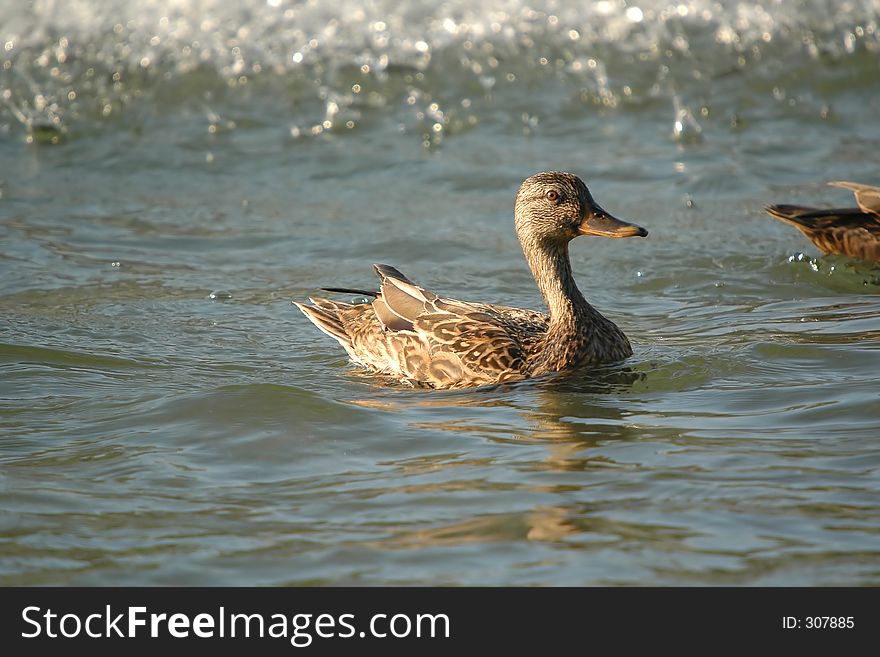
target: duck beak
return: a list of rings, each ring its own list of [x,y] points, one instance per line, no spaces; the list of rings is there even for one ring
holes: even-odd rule
[[[615,218],[596,204],[585,213],[578,227],[578,235],[595,235],[613,238],[620,238],[636,236],[643,237],[648,236],[648,231],[640,226]]]

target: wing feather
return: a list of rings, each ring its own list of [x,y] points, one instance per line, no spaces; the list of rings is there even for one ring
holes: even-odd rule
[[[412,286],[401,287],[403,284],[388,278],[382,285],[382,299],[393,313],[411,323],[420,315],[428,311],[426,298],[422,295],[418,295],[408,288]]]
[[[385,299],[384,294],[382,294],[371,303],[377,318],[385,330],[398,331],[413,331],[413,323],[409,320],[396,313],[390,308]]]
[[[853,191],[858,205],[862,211],[876,215],[880,215],[880,187],[871,186],[859,183],[843,181],[835,181],[827,183],[830,185],[849,189]]]
[[[374,268],[381,281],[380,294],[373,302],[373,307],[378,318],[382,324],[387,330],[401,331],[411,331],[415,320],[421,315],[432,310],[430,304],[437,299],[436,295],[414,284],[397,269],[388,265],[374,264]]]

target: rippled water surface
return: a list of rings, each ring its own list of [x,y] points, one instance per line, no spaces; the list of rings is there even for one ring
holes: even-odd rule
[[[827,180],[880,182],[880,3],[873,0],[770,3],[648,0],[584,2],[351,2],[111,0],[0,2],[0,576],[0,584],[445,584],[880,585],[880,271],[867,263],[820,255],[799,233],[762,213],[767,202],[850,206],[853,198]],[[512,230],[512,199],[522,178],[548,168],[581,174],[602,206],[651,230],[648,240],[578,239],[572,246],[573,269],[586,296],[630,335],[636,354],[624,364],[570,378],[456,392],[415,390],[364,376],[290,304],[326,285],[373,287],[372,262],[389,262],[436,293],[540,309],[541,302]]]

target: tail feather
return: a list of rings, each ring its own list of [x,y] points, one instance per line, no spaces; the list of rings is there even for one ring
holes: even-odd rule
[[[803,230],[820,230],[827,229],[837,226],[860,225],[871,217],[857,208],[839,208],[825,209],[792,205],[771,205],[765,207],[765,211],[772,216]]]
[[[371,291],[349,288],[322,287],[321,290],[334,293],[353,294],[362,295],[368,297],[376,297],[380,294],[375,291]]]
[[[772,216],[785,222],[810,227],[809,217],[819,209],[802,206],[790,205],[770,205],[765,207],[765,211]]]
[[[338,313],[340,311],[352,308],[352,304],[315,297],[309,297],[309,300],[317,307],[332,313]]]
[[[319,306],[309,306],[298,302],[294,302],[295,304],[318,329],[337,340],[345,348],[351,347],[351,340],[338,316],[338,312]],[[326,300],[320,300],[310,299],[314,303]]]

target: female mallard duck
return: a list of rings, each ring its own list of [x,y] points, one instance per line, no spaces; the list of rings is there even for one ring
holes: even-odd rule
[[[854,190],[858,208],[825,209],[788,205],[772,205],[765,208],[769,214],[796,227],[825,254],[842,255],[880,262],[880,188],[851,182],[832,182],[828,184]]]
[[[584,299],[573,278],[567,244],[578,235],[598,235],[615,238],[648,235],[645,229],[612,217],[594,202],[585,184],[574,174],[559,172],[538,173],[523,182],[515,200],[515,226],[522,248],[550,315],[530,310],[456,300],[439,296],[415,285],[395,268],[385,265],[373,265],[382,283],[378,293],[327,287],[327,291],[365,294],[374,298],[371,303],[349,304],[317,298],[310,299],[315,306],[296,304],[317,327],[341,343],[354,363],[376,372],[435,388],[459,388],[504,382],[624,360],[633,353],[629,342],[623,333]]]

